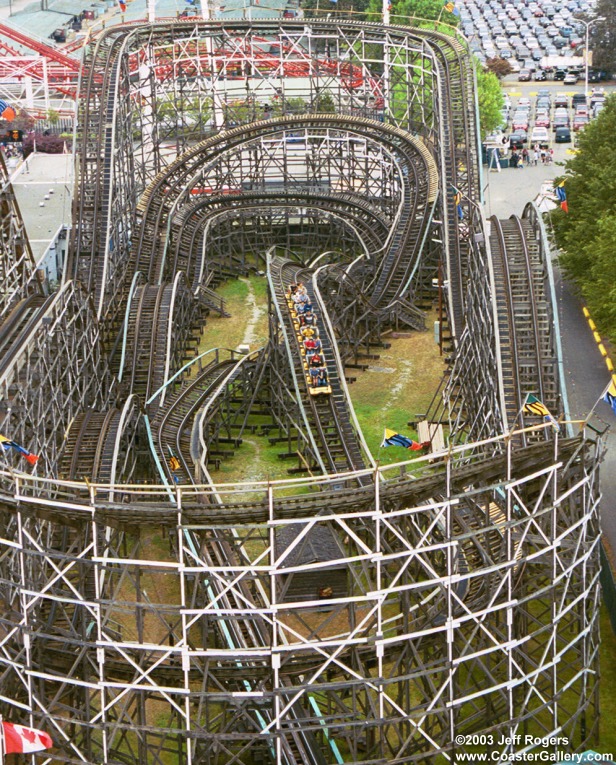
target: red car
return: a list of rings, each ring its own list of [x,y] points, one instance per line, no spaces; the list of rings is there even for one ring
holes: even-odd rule
[[[550,128],[550,119],[548,113],[538,113],[535,120],[535,127],[541,127]]]
[[[514,132],[527,131],[529,125],[528,118],[514,118],[512,127]]]
[[[578,131],[584,128],[588,124],[589,120],[588,116],[582,115],[576,115],[573,120],[573,130]]]

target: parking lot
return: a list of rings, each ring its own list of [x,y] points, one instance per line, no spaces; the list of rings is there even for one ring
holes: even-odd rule
[[[549,147],[554,150],[553,162],[545,165],[526,164],[523,170],[506,167],[501,167],[501,172],[495,167],[491,168],[484,166],[484,188],[487,214],[497,214],[506,217],[513,212],[520,215],[526,203],[537,196],[545,182],[563,174],[565,161],[573,156],[580,131],[571,131],[571,143],[554,143],[554,132],[552,124],[548,130]],[[569,101],[568,113],[572,122],[574,111],[571,104],[575,95],[579,98],[584,95],[584,86],[581,84],[573,88],[563,88],[561,83],[520,83],[509,77],[503,84],[504,90],[511,102],[510,117],[507,124],[507,129],[501,136],[510,137],[513,116],[520,98],[528,98],[531,104],[529,128],[531,136],[536,114],[536,102],[539,90],[548,90],[552,100],[552,106],[549,114],[551,118],[555,112],[554,102],[558,93],[566,94]],[[616,91],[616,84],[608,83],[603,86],[606,96]],[[499,151],[502,157],[510,158],[509,140],[505,149]]]
[[[595,0],[498,0],[463,0],[460,10],[461,27],[469,42],[470,49],[484,65],[489,58],[503,58],[509,62],[513,70],[525,79],[543,78],[543,74],[535,73],[545,71],[548,79],[556,78],[562,81],[568,76],[566,84],[575,84],[577,77],[583,67],[582,55],[585,42],[585,26],[579,19],[582,15],[587,19],[594,11]]]

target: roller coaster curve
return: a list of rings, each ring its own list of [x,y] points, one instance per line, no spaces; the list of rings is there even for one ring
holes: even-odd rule
[[[0,328],[0,429],[41,456],[36,470],[26,475],[7,451],[0,479],[0,713],[47,729],[55,742],[51,762],[158,765],[441,762],[520,732],[567,736],[572,751],[585,748],[597,733],[598,469],[603,446],[596,434],[571,430],[557,351],[549,246],[535,207],[507,221],[485,220],[481,209],[474,76],[463,40],[431,30],[328,20],[294,20],[217,23],[194,20],[107,30],[86,51],[79,101],[78,178],[71,247],[62,287],[51,295],[37,276],[3,164],[1,190],[3,318]],[[378,466],[366,444],[346,385],[345,362],[355,362],[393,326],[423,327],[417,299],[430,288],[440,263],[445,275],[450,368],[428,415],[448,432],[448,449],[393,466]],[[224,348],[197,352],[209,312],[228,313],[214,288],[225,279],[259,272],[268,278],[269,343],[247,356]],[[287,479],[214,484],[208,471],[243,441],[257,415],[268,415],[265,431],[297,460]],[[314,309],[326,383],[319,395],[288,288],[300,280]],[[522,411],[526,392],[536,393],[560,422],[560,430]],[[319,112],[326,92],[333,111]]]

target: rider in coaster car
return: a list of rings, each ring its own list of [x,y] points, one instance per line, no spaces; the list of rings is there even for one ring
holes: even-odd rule
[[[323,366],[317,367],[312,367],[312,365],[309,369],[311,379],[311,383],[313,387],[323,387],[328,385],[328,378],[327,371]]]
[[[324,362],[323,356],[319,353],[314,353],[316,354],[313,354],[310,360],[310,366],[313,367],[319,367],[323,366]]]
[[[305,326],[316,326],[316,316],[309,310],[308,310],[300,314],[299,319],[300,326],[304,327]]]
[[[315,353],[320,352],[321,348],[321,340],[317,337],[309,337],[303,341],[303,344],[307,357],[312,355]]]
[[[318,329],[313,326],[305,326],[300,329],[301,336],[305,339],[314,337],[318,337]]]
[[[298,314],[300,314],[308,312],[312,312],[312,304],[309,302],[302,302],[295,304],[295,306]]]

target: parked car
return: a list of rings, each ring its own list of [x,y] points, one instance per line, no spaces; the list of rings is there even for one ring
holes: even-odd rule
[[[584,115],[576,114],[573,120],[573,130],[577,132],[582,129],[588,124],[589,120],[588,115]]]
[[[587,104],[586,99],[586,95],[583,93],[575,93],[572,98],[572,107],[577,110],[578,105],[583,105],[585,108]]]
[[[556,143],[570,143],[572,139],[571,136],[571,131],[569,127],[564,126],[556,128],[554,139]]]
[[[521,131],[528,131],[529,122],[528,117],[514,117],[512,121],[512,125],[514,132]]]
[[[563,84],[567,85],[568,84],[575,84],[577,83],[579,78],[577,74],[576,73],[568,72],[563,80]]]
[[[569,96],[564,93],[557,93],[554,100],[554,105],[557,109],[559,107],[568,108],[569,106]]]
[[[527,82],[531,80],[531,74],[530,70],[525,68],[526,69],[521,69],[519,73],[518,74],[518,81],[523,82]]]
[[[537,126],[533,128],[531,135],[531,142],[533,145],[537,143],[545,143],[549,141],[549,136],[548,129],[545,127]]]
[[[527,132],[520,130],[521,131],[516,131],[510,134],[509,142],[511,149],[521,149],[527,144],[528,138]]]
[[[547,77],[545,71],[541,70],[537,70],[533,75],[533,79],[536,81],[546,81]]]
[[[546,128],[546,129],[550,127],[550,118],[547,112],[543,113],[537,113],[535,120],[535,127]]]

